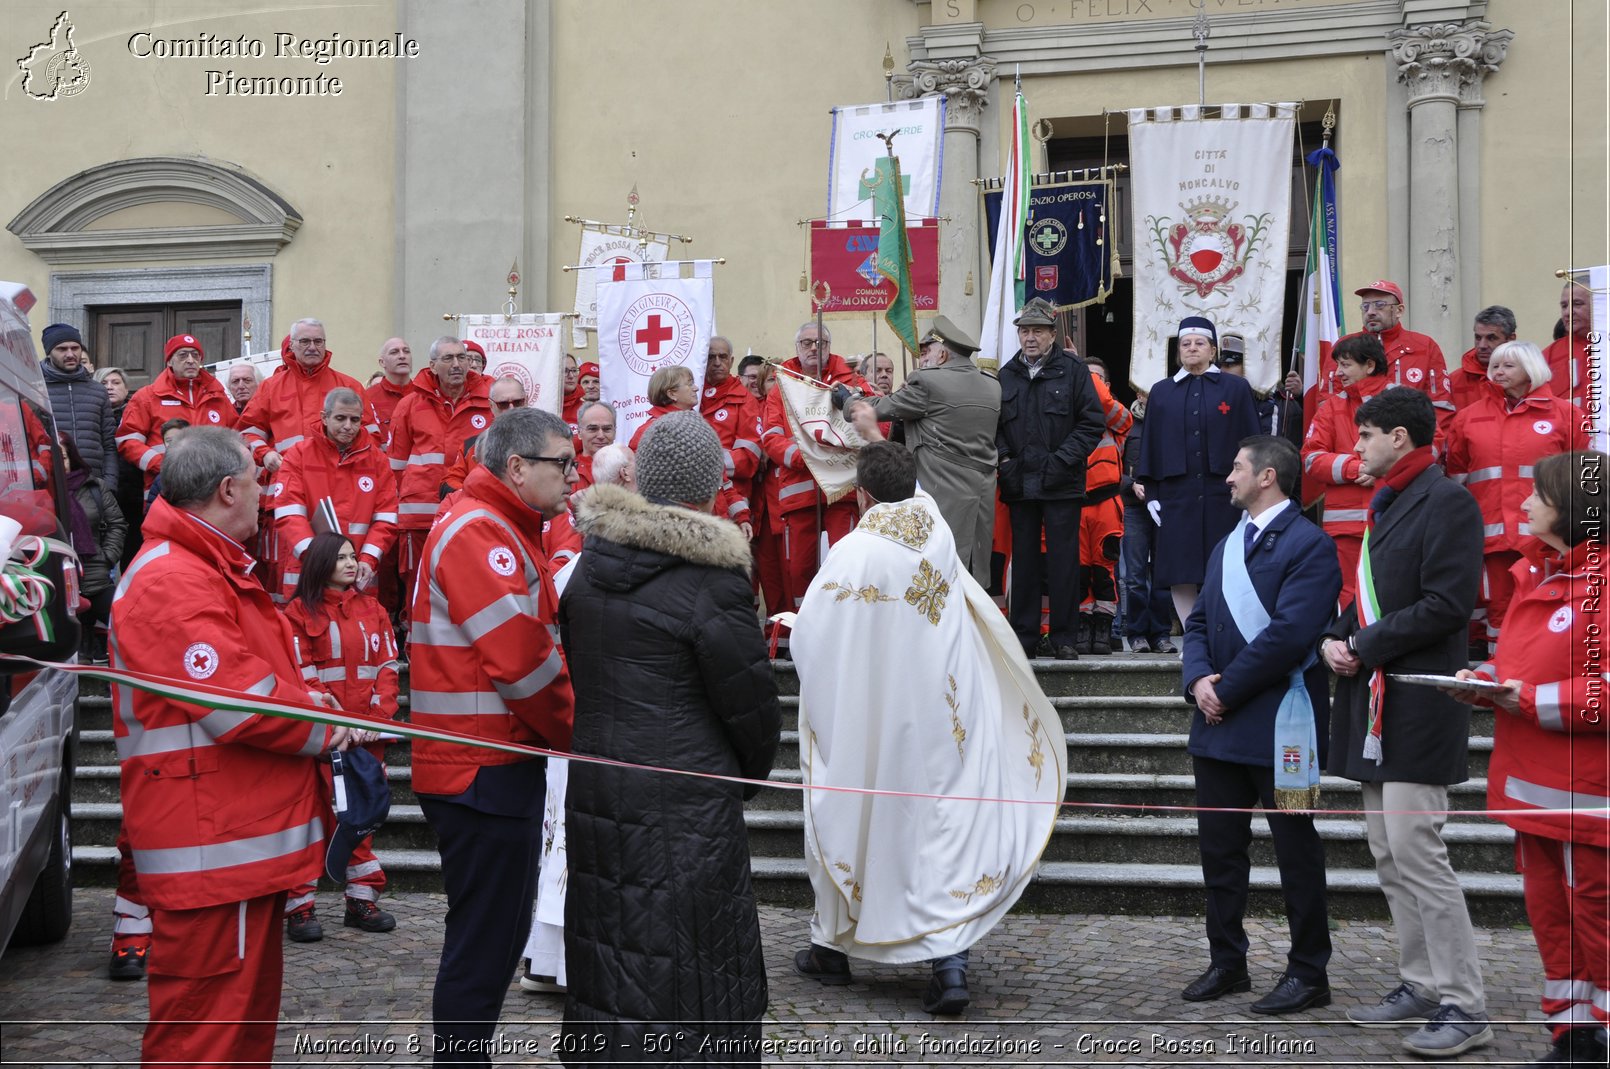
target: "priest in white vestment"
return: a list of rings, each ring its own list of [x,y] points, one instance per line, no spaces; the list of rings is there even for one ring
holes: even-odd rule
[[[806,860],[816,899],[810,947],[796,955],[796,970],[829,985],[850,983],[849,956],[884,963],[933,962],[933,975],[923,1003],[927,1013],[957,1013],[968,1004],[967,950],[996,924],[1023,892],[1049,840],[1064,792],[1067,757],[1064,731],[998,607],[959,562],[951,532],[932,498],[916,488],[914,459],[902,446],[878,441],[861,449],[857,470],[861,524],[830,551],[796,615],[791,648],[800,679],[801,767],[804,775]]]

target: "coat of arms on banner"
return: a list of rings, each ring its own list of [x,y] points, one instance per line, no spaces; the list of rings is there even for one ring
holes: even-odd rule
[[[1230,221],[1237,205],[1214,197],[1205,197],[1180,205],[1184,220],[1176,221],[1171,217],[1147,216],[1146,222],[1169,275],[1182,285],[1182,292],[1194,291],[1198,297],[1206,298],[1222,287],[1226,287],[1246,271],[1250,259],[1261,243],[1273,219],[1273,212],[1244,216],[1241,222]]]

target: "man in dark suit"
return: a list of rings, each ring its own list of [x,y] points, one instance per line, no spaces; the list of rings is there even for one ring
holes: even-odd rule
[[[1331,618],[1342,581],[1332,540],[1305,518],[1292,498],[1301,472],[1298,450],[1286,439],[1262,434],[1243,439],[1227,480],[1232,504],[1246,513],[1208,558],[1203,589],[1185,625],[1182,666],[1185,695],[1195,706],[1189,739],[1198,805],[1204,809],[1264,807],[1274,841],[1292,941],[1285,971],[1272,991],[1250,1006],[1258,1014],[1284,1014],[1330,1004],[1326,967],[1331,953],[1326,907],[1324,850],[1311,816],[1282,810],[1313,807],[1328,724],[1327,672],[1312,651]],[[1201,812],[1198,819],[1210,949],[1210,967],[1181,993],[1186,1001],[1206,1001],[1251,989],[1246,964],[1248,941],[1242,923],[1248,894],[1250,812]],[[1286,771],[1277,789],[1276,750]],[[1290,711],[1281,715],[1290,691]]]
[[[1402,1041],[1406,1049],[1425,1056],[1450,1057],[1492,1041],[1485,1014],[1483,981],[1468,910],[1441,836],[1450,786],[1468,778],[1469,707],[1434,689],[1392,681],[1392,673],[1452,674],[1468,665],[1466,635],[1481,577],[1483,534],[1480,509],[1465,488],[1447,478],[1431,454],[1437,416],[1429,398],[1418,390],[1395,386],[1368,400],[1355,414],[1362,471],[1376,479],[1360,566],[1358,597],[1323,638],[1320,653],[1338,678],[1328,771],[1362,783],[1368,840],[1398,936],[1400,984],[1374,1005],[1350,1009],[1348,1018],[1359,1025],[1387,1027],[1420,1021],[1427,1023]]]

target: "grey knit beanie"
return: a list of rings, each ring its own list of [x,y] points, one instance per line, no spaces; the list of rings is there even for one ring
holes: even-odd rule
[[[697,412],[685,411],[660,416],[645,433],[636,455],[636,482],[639,493],[644,497],[689,504],[703,503],[715,497],[723,482],[725,469],[721,443],[715,432]]]

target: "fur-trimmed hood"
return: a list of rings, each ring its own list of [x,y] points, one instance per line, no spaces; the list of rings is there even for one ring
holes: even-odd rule
[[[682,562],[740,572],[747,575],[751,564],[751,550],[739,527],[727,520],[674,505],[656,504],[621,486],[598,483],[578,496],[573,505],[575,527],[590,541],[596,539],[666,558],[665,565]],[[664,570],[650,566],[649,571]]]

